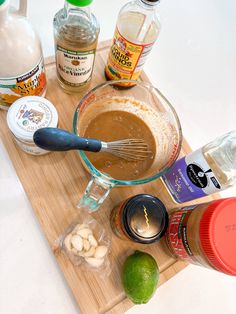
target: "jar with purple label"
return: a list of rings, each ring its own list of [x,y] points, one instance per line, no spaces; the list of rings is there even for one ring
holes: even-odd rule
[[[176,202],[181,203],[206,196],[223,190],[235,184],[236,180],[236,131],[232,131],[216,139],[208,144],[184,157],[176,161],[172,167],[168,170],[162,178],[172,196]]]

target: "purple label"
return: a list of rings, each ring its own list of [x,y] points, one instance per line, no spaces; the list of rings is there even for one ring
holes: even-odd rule
[[[184,157],[175,162],[175,163],[169,170],[162,178],[176,201],[180,203],[188,201],[208,195],[203,189],[208,185],[208,179],[207,175],[203,169],[198,165],[193,163],[189,164],[186,163],[186,157]],[[210,170],[206,170],[209,172]]]

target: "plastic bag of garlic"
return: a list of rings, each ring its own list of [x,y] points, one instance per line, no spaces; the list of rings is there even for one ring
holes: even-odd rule
[[[60,237],[56,242],[61,251],[68,256],[73,265],[78,266],[85,270],[89,270],[98,272],[102,276],[109,276],[111,269],[111,265],[109,257],[109,253],[111,244],[111,238],[109,232],[90,215],[86,211],[79,207],[79,213],[77,218],[66,230]]]

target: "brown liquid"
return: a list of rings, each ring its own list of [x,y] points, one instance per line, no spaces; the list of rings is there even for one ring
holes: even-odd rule
[[[99,139],[106,142],[130,138],[142,138],[148,145],[148,149],[154,153],[144,160],[140,161],[129,161],[115,156],[109,153],[93,153],[87,152],[86,154],[92,164],[100,171],[108,174],[115,179],[124,180],[136,180],[143,176],[147,170],[151,167],[156,152],[155,141],[151,131],[144,121],[132,113],[116,110],[118,111],[112,111],[104,112],[98,115],[89,123],[84,135],[86,137]]]

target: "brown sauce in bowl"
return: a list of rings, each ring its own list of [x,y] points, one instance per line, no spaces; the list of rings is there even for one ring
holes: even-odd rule
[[[103,112],[90,121],[84,133],[85,137],[98,139],[102,141],[109,142],[124,139],[132,138],[143,139],[148,145],[148,150],[152,151],[152,154],[144,160],[138,161],[129,161],[113,155],[109,153],[99,152],[100,153],[85,152],[88,158],[95,168],[104,173],[108,174],[113,178],[119,180],[136,180],[144,176],[153,163],[154,157],[156,153],[156,146],[154,137],[152,131],[142,119],[132,113],[120,110]]]

